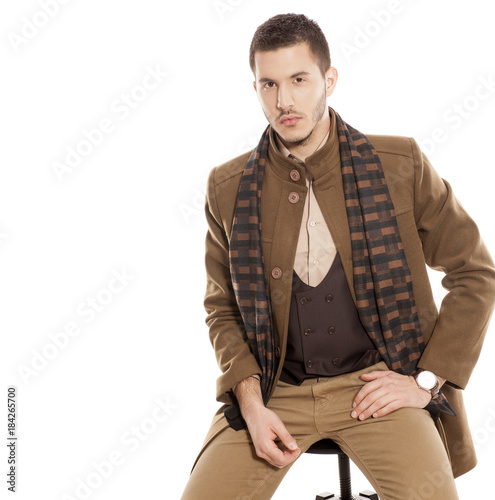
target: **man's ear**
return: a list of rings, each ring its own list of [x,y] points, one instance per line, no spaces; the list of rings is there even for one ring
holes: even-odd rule
[[[337,83],[338,77],[338,72],[336,68],[335,67],[331,67],[325,72],[326,90],[326,96],[328,97],[333,94],[334,91]]]
[[[255,91],[256,92],[257,92],[257,88],[256,81],[253,81],[253,87]]]

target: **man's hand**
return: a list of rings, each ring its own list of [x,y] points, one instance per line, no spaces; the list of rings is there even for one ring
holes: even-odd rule
[[[375,371],[361,375],[361,378],[367,382],[361,389],[355,398],[353,404],[354,409],[351,413],[351,418],[359,418],[359,420],[365,420],[371,416],[377,418],[388,414],[402,407],[411,407],[424,408],[431,400],[431,395],[426,391],[419,387],[414,377],[399,374],[393,371]],[[445,380],[438,377],[441,386]]]
[[[278,468],[282,468],[294,461],[301,452],[295,440],[287,430],[285,426],[276,413],[266,408],[263,404],[261,394],[259,381],[253,377],[249,377],[238,384],[235,388],[235,394],[238,400],[242,415],[246,423],[254,445],[257,456],[265,460],[272,465]],[[286,448],[285,450],[280,449],[274,441],[280,439],[282,443]]]
[[[295,440],[290,434],[277,414],[263,406],[257,406],[256,408],[252,408],[250,412],[244,416],[258,457],[262,458],[272,465],[278,468],[282,468],[296,460],[301,452]],[[274,441],[279,438],[287,449],[281,450]]]

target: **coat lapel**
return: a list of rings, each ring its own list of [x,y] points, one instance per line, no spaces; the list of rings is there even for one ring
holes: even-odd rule
[[[329,182],[325,182],[325,186],[315,183],[314,190],[315,195],[338,252],[339,253],[346,277],[354,302],[356,301],[353,280],[353,272],[351,242],[344,196],[343,191],[342,179],[340,169],[332,169]]]

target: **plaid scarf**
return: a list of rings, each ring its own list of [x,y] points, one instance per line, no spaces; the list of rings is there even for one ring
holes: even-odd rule
[[[346,123],[336,114],[344,195],[351,240],[354,285],[357,309],[363,326],[389,369],[405,375],[414,371],[425,346],[418,318],[410,273],[399,232],[394,209],[380,160],[367,137]],[[276,374],[274,340],[270,302],[264,268],[261,241],[261,217],[260,210],[262,186],[269,142],[269,125],[246,163],[240,183],[230,242],[230,267],[234,292],[244,325],[246,339],[261,368],[261,389],[265,406],[271,394]],[[449,412],[450,406],[441,392],[430,404],[440,410]]]

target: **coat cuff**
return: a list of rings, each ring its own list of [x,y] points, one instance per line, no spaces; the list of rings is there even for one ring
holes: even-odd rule
[[[261,375],[261,369],[253,356],[252,359],[243,360],[242,367],[238,368],[235,372],[230,368],[217,379],[217,383],[216,398],[218,402],[229,404],[233,404],[234,400],[232,390],[239,382],[255,374]]]

